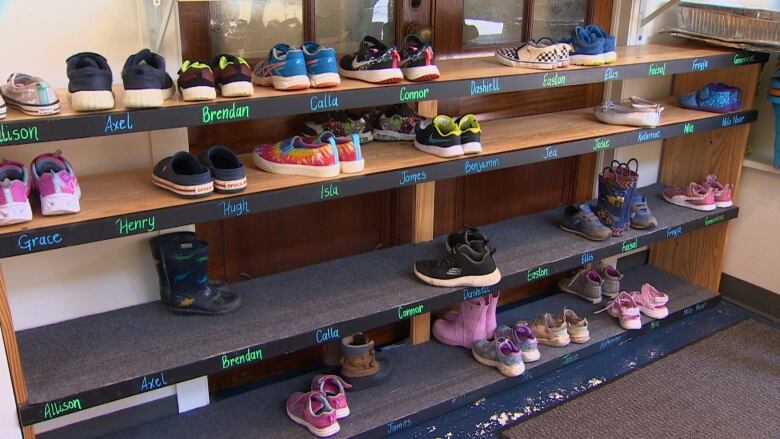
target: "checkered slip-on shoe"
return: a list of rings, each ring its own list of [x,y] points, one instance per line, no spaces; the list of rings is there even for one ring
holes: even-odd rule
[[[526,43],[522,46],[511,48],[503,48],[496,51],[496,57],[502,64],[513,67],[520,67],[536,69],[549,70],[556,68],[558,64],[558,54],[555,46],[539,47],[530,43]]]

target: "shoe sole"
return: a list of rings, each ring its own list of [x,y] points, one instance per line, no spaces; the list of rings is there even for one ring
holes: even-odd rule
[[[32,220],[33,215],[29,201],[17,202],[10,203],[0,206],[0,226],[15,224],[25,222]]]
[[[165,101],[174,95],[176,87],[175,85],[167,89],[150,89],[128,90],[124,90],[123,103],[126,108],[154,108],[161,107]]]
[[[609,235],[603,238],[593,237],[582,232],[578,230],[568,228],[563,225],[560,225],[560,228],[565,231],[582,236],[583,237],[592,241],[600,242],[605,240],[609,238],[611,235]]]
[[[407,80],[417,82],[434,80],[440,78],[440,73],[437,66],[433,65],[429,65],[427,66],[423,66],[404,68],[401,69],[404,76]]]
[[[340,409],[336,409],[336,415],[337,419],[342,419],[347,417],[351,414],[349,407],[347,407]]]
[[[91,91],[83,91],[71,93],[69,95],[70,104],[73,109],[80,112],[89,111],[95,111],[112,109],[115,105],[115,101],[113,92],[109,90],[95,90]]]
[[[323,166],[312,166],[276,163],[267,160],[257,154],[253,153],[252,158],[255,165],[260,169],[267,172],[277,174],[325,178],[338,176],[341,169],[341,164],[337,163],[333,165]]]
[[[310,87],[315,88],[325,88],[334,87],[340,85],[341,81],[340,77],[338,73],[324,73],[320,74],[308,75]]]
[[[324,429],[320,429],[310,424],[303,419],[299,418],[295,416],[286,408],[287,415],[291,420],[297,424],[305,427],[314,435],[318,437],[328,437],[337,434],[340,430],[340,425],[336,423]]]
[[[672,197],[667,197],[664,193],[663,198],[668,202],[675,205],[692,209],[700,211],[712,211],[717,208],[716,204],[699,205],[688,202],[687,200],[675,199]]]
[[[41,116],[55,114],[59,112],[61,108],[59,100],[55,103],[44,105],[34,105],[21,103],[13,100],[5,96],[5,99],[7,106],[21,111],[26,114],[34,116]]]
[[[481,142],[469,142],[467,143],[460,144],[462,149],[464,154],[477,154],[482,152],[482,147]]]
[[[464,155],[463,149],[461,145],[455,145],[448,147],[442,147],[431,145],[422,144],[415,140],[414,139],[414,144],[417,149],[424,152],[440,157],[447,158],[456,157]]]
[[[495,56],[499,62],[506,66],[513,67],[527,68],[532,69],[547,70],[551,70],[555,69],[558,64],[557,62],[532,62],[520,61],[512,60],[496,54]]]
[[[240,192],[246,189],[248,185],[246,177],[238,180],[234,180],[226,181],[214,179],[213,182],[213,188],[215,192],[224,193],[235,193]]]
[[[524,364],[522,362],[516,366],[511,366],[498,362],[480,357],[472,348],[472,355],[475,360],[481,364],[490,367],[497,368],[504,376],[511,377],[515,377],[521,375],[525,370]]]
[[[349,161],[340,161],[341,168],[341,172],[349,174],[363,172],[365,164],[364,158],[359,160]]]
[[[186,186],[187,185],[178,185],[169,181],[154,175],[153,174],[152,179],[154,184],[159,187],[174,193],[185,198],[199,198],[206,197],[212,194],[214,189],[213,181],[206,184]]]
[[[265,77],[260,77],[253,74],[252,79],[252,83],[265,87],[272,87],[275,89],[285,91],[309,89],[310,85],[310,81],[309,76],[300,75],[288,77],[277,76]]]
[[[497,267],[493,272],[484,275],[470,276],[465,276],[453,279],[439,279],[430,277],[417,271],[416,267],[414,267],[414,273],[419,279],[431,285],[443,287],[483,287],[495,285],[501,281],[501,275],[499,270]]]
[[[732,201],[721,202],[717,202],[717,200],[715,204],[717,208],[726,208],[734,206]]]
[[[606,312],[612,317],[618,319],[620,325],[623,329],[630,330],[634,330],[641,329],[642,324],[640,318],[635,319],[627,320],[622,319],[619,314],[613,314],[611,306]]]
[[[79,196],[75,194],[57,193],[41,198],[41,211],[42,215],[47,216],[67,214],[72,214],[80,212]]]
[[[564,337],[554,337],[549,339],[541,338],[537,335],[537,342],[547,346],[556,347],[564,347],[569,345],[571,341],[568,336]]]
[[[228,98],[235,97],[249,97],[253,96],[254,90],[253,84],[249,81],[237,81],[229,83],[220,85],[218,83],[217,87],[221,95]]]
[[[231,312],[235,310],[240,306],[241,302],[240,295],[232,306],[219,311],[207,311],[195,309],[177,308],[171,307],[170,310],[175,313],[184,315],[188,314],[195,315],[223,315]]]
[[[617,53],[614,51],[609,51],[611,52],[606,52],[602,55],[604,55],[604,62],[607,63],[612,63],[616,62],[617,58]]]
[[[640,306],[640,312],[646,316],[655,319],[665,319],[668,315],[668,308],[664,307],[658,308],[653,309]]]
[[[1,104],[3,105],[0,105],[0,119],[4,119],[6,117],[7,109],[6,105],[5,104]]]
[[[181,95],[183,100],[188,102],[199,101],[203,101],[216,99],[217,92],[215,88],[210,86],[198,86],[196,87],[180,88]]]
[[[388,130],[382,130],[374,129],[372,131],[374,139],[381,141],[395,142],[396,141],[415,141],[415,134],[404,134]]]
[[[596,304],[600,303],[602,300],[601,295],[598,299],[586,296],[582,294],[563,285],[568,279],[563,279],[559,282],[558,287],[563,291],[581,298],[591,303]]]
[[[528,363],[538,361],[541,357],[541,355],[537,348],[536,350],[528,351],[522,351],[522,354],[523,362]]]
[[[593,66],[605,64],[606,60],[605,59],[604,53],[594,55],[570,55],[570,61],[572,64],[584,66]]]
[[[589,334],[585,336],[569,336],[570,340],[572,343],[581,344],[587,343],[590,339],[590,338]]]
[[[399,82],[403,80],[404,76],[400,68],[392,68],[376,70],[345,70],[339,67],[339,72],[342,77],[360,80],[371,83],[382,84],[390,84]]]

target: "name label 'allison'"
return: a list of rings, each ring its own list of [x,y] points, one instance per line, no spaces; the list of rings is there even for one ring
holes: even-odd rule
[[[0,124],[0,145],[5,143],[23,141],[38,142],[39,140],[38,127],[27,127],[9,128],[5,125]]]
[[[82,410],[82,405],[79,398],[75,398],[70,400],[62,402],[50,402],[45,404],[44,409],[44,419],[50,419],[72,412]]]

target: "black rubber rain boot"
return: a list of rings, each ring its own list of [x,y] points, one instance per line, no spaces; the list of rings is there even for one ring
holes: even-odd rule
[[[168,306],[173,312],[182,313],[215,315],[227,313],[237,308],[240,303],[240,296],[234,293],[219,289],[215,289],[210,286],[207,275],[208,253],[208,247],[205,242],[196,240],[191,242],[179,242],[173,241],[162,245],[160,249],[165,273],[169,283],[170,291],[170,302]]]
[[[170,292],[169,281],[165,273],[163,266],[161,248],[164,245],[171,242],[193,242],[197,241],[197,237],[194,232],[182,231],[163,234],[153,238],[149,242],[155,266],[158,276],[161,301],[166,305],[170,305]],[[229,291],[229,288],[225,282],[209,280],[209,284],[212,289]]]

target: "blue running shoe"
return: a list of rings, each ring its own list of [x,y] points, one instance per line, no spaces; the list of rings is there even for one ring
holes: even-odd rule
[[[326,48],[314,42],[305,42],[301,48],[305,60],[307,73],[309,78],[311,87],[318,88],[334,87],[340,85],[340,77],[338,73],[338,64],[334,48]]]
[[[604,50],[605,40],[594,35],[589,32],[583,27],[578,26],[571,32],[571,38],[566,40],[562,40],[562,42],[571,44],[574,50],[570,54],[570,63],[577,65],[590,66],[601,65],[605,63],[605,59]]]
[[[591,24],[586,27],[586,29],[590,34],[595,36],[604,40],[604,48],[603,50],[605,63],[612,63],[617,60],[616,45],[616,37],[613,35],[609,35],[604,29],[597,25]]]
[[[310,84],[303,52],[298,49],[294,49],[285,44],[277,44],[270,50],[267,58],[257,64],[254,68],[252,75],[252,82],[257,85],[269,87],[272,86],[278,90],[299,90],[309,88]]]

